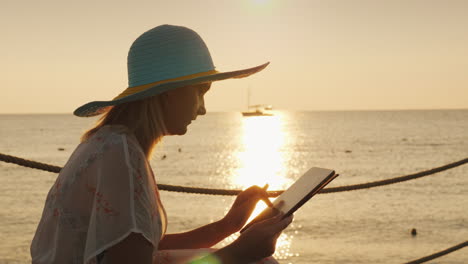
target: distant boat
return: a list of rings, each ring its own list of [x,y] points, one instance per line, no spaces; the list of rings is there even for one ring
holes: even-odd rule
[[[245,116],[271,116],[274,114],[265,111],[266,109],[264,106],[260,105],[255,105],[253,106],[249,106],[249,109],[253,109],[251,110],[250,110],[242,112],[242,115]]]
[[[251,95],[250,91],[250,87],[248,88],[247,105],[247,111],[244,111],[243,110],[242,115],[246,117],[253,116],[272,116],[273,114],[269,112],[265,111],[268,110],[272,110],[272,106],[270,105],[260,105],[262,104],[254,105],[250,105],[250,95]]]

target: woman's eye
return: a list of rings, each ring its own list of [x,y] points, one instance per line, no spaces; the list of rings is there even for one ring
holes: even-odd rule
[[[203,95],[209,90],[209,87],[202,87],[200,90],[200,94]]]
[[[202,85],[198,85],[197,84],[196,89],[199,95],[203,95],[208,92],[208,89],[209,91],[211,85],[209,84],[200,84]]]

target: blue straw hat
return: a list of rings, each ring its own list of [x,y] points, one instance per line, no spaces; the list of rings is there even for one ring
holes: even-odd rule
[[[88,103],[76,109],[74,115],[82,117],[89,117],[104,113],[112,106],[127,102],[135,101],[159,94],[180,87],[234,78],[243,78],[260,71],[264,69],[269,63],[248,69],[226,72],[216,71],[210,54],[206,45],[199,35],[194,31],[185,27],[169,25],[161,25],[146,32],[136,39],[130,48],[127,60],[129,87],[111,101],[96,101]]]

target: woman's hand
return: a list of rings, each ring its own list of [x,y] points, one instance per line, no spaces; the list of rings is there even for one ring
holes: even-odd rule
[[[238,239],[226,247],[215,253],[223,262],[221,263],[249,263],[258,261],[273,254],[276,248],[276,242],[281,232],[293,221],[293,215],[289,216],[283,219],[284,214],[279,212],[276,216],[254,224],[243,232]]]
[[[268,198],[267,190],[268,186],[267,184],[262,188],[257,186],[253,186],[241,192],[237,197],[234,203],[231,208],[222,221],[225,223],[227,229],[232,233],[239,231],[243,227],[255,208],[255,207],[259,200],[263,200],[269,207],[273,206],[271,202]]]

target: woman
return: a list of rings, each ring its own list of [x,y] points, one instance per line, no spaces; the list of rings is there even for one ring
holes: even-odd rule
[[[31,245],[32,263],[143,263],[249,263],[259,261],[263,263],[277,263],[271,258],[266,258],[274,253],[276,240],[282,230],[291,223],[293,217],[283,218],[281,214],[253,225],[239,236],[233,243],[219,250],[198,250],[211,247],[242,228],[260,199],[271,205],[265,189],[254,186],[240,193],[226,216],[218,221],[188,232],[176,234],[166,234],[166,218],[149,161],[153,148],[164,135],[185,135],[188,125],[199,115],[205,115],[204,95],[210,88],[212,82],[232,78],[242,78],[262,70],[267,64],[248,69],[223,73],[216,71],[206,45],[196,32],[184,27],[164,25],[145,32],[132,44],[128,57],[129,88],[110,101],[91,102],[80,107],[73,113],[78,116],[90,116],[104,114],[97,125],[82,136],[82,141],[66,163],[48,194],[42,217]]]

